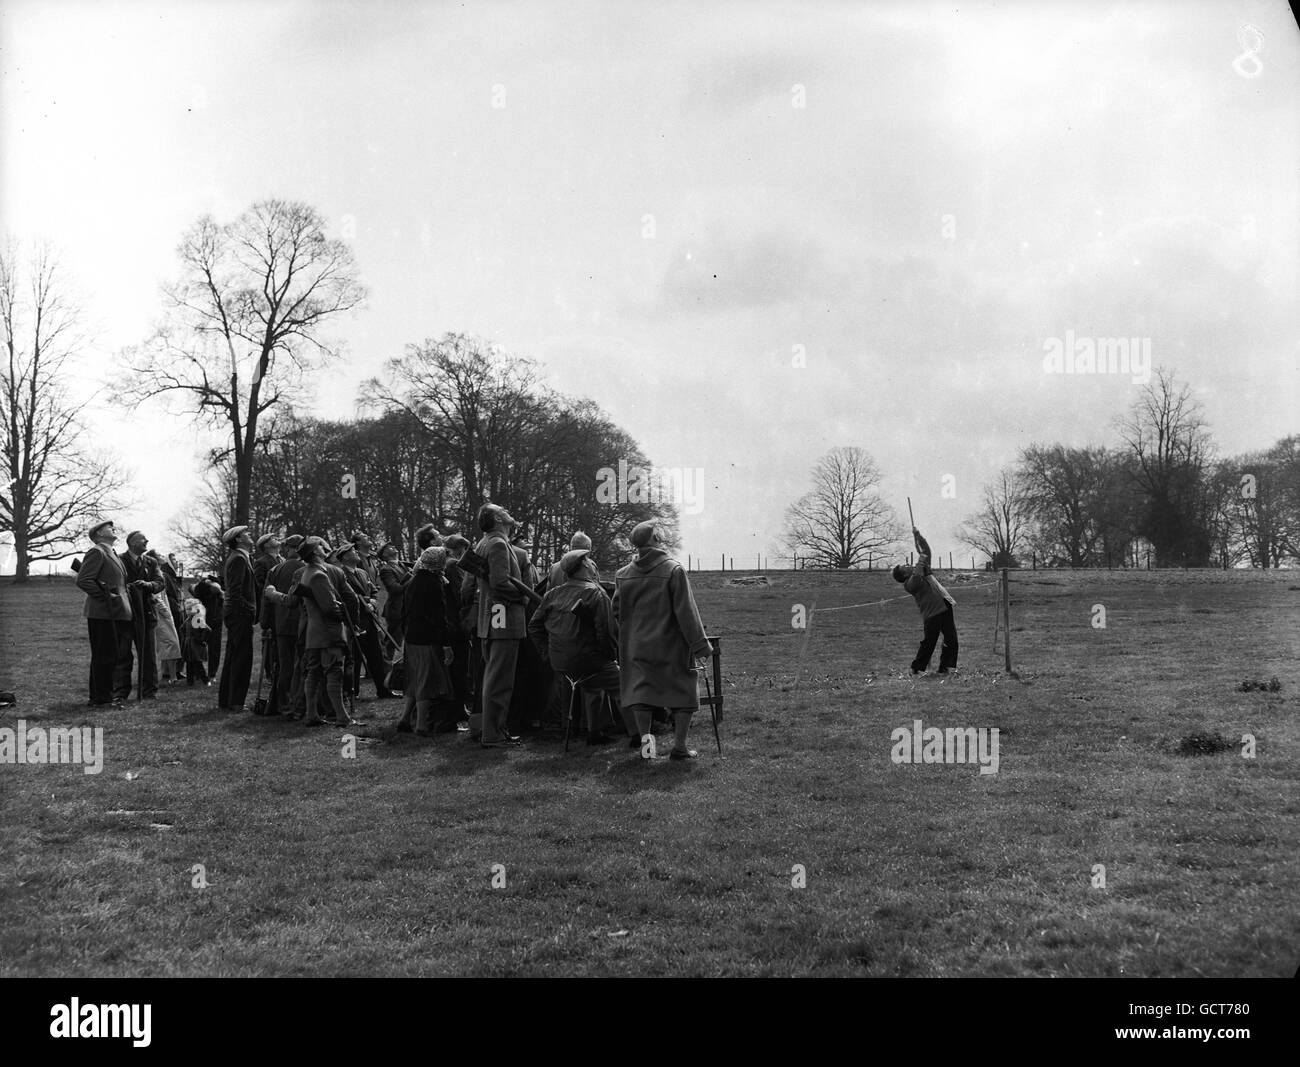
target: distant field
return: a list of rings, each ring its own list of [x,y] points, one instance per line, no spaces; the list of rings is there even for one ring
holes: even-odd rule
[[[706,713],[692,727],[698,762],[644,766],[623,746],[563,751],[550,738],[509,753],[483,751],[459,736],[424,739],[393,733],[399,703],[364,701],[356,759],[342,759],[339,732],[216,712],[215,689],[161,689],[159,702],[92,716],[85,706],[88,651],[80,597],[69,581],[0,587],[0,688],[15,688],[22,703],[0,714],[0,727],[99,724],[106,730],[104,772],[86,776],[78,766],[0,765],[0,976],[552,974],[1010,976],[1292,976],[1300,955],[1300,573],[1036,572],[1013,573],[1012,644],[1018,679],[1006,677],[992,649],[994,587],[945,579],[958,601],[962,672],[951,677],[907,675],[921,626],[911,601],[827,611],[900,594],[887,574],[772,573],[770,587],[734,587],[718,572],[691,576],[707,625],[724,639],[725,759],[717,760]],[[927,726],[1000,729],[999,773],[981,776],[976,766],[894,764],[890,732],[920,719]],[[1230,744],[1216,754],[1181,755],[1184,739],[1219,734]],[[809,634],[791,628],[792,606],[816,604]],[[1277,676],[1280,691],[1237,692],[1239,683]],[[1242,734],[1255,737],[1256,758],[1242,758]],[[1096,604],[1106,609],[1106,629],[1093,628]],[[207,888],[193,887],[195,865],[204,866]]]

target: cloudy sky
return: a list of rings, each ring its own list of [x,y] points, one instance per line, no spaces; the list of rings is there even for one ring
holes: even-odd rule
[[[1139,338],[1197,392],[1224,453],[1263,448],[1300,428],[1297,28],[1285,3],[679,3],[157,2],[6,0],[0,18],[0,230],[56,245],[97,337],[81,364],[94,432],[86,447],[115,449],[133,470],[143,504],[122,521],[151,530],[158,545],[195,486],[202,444],[185,422],[149,406],[130,418],[105,403],[115,351],[147,337],[183,231],[205,212],[227,221],[258,199],[275,196],[311,203],[354,245],[369,302],[336,328],[347,359],[318,391],[319,414],[351,415],[355,386],[410,343],[451,330],[475,333],[541,362],[555,388],[592,397],[663,467],[704,468],[703,510],[683,519],[683,553],[748,561],[776,550],[784,507],[807,488],[809,469],[833,445],[861,445],[879,461],[886,496],[905,517],[907,493],[936,549],[962,551],[952,534],[987,480],[1030,442],[1103,443],[1141,387],[1131,374],[1051,375],[1043,367],[1052,339]]]

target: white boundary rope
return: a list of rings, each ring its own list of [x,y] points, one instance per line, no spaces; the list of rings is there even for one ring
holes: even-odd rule
[[[900,596],[856,604],[819,608],[820,613],[872,606],[876,606],[896,601],[913,599],[911,593],[906,593]],[[965,583],[960,586],[961,589],[972,589],[999,584],[1000,579],[975,583]]]
[[[819,613],[823,613],[882,605],[897,601],[914,599],[911,593],[906,593],[899,596],[856,604],[817,608],[815,601],[809,606],[803,640],[797,665],[795,678],[791,689],[792,701],[796,698],[802,679],[805,658],[810,640],[814,616]],[[972,583],[963,583],[961,589],[973,589],[1000,584],[1001,578]]]

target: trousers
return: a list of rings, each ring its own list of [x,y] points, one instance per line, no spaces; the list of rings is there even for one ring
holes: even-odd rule
[[[130,621],[87,618],[88,634],[91,647],[91,659],[89,681],[89,699],[91,704],[100,705],[110,703],[114,696],[114,676],[118,661],[124,651],[129,656],[132,642],[132,625]]]
[[[146,617],[142,646],[137,642],[134,623],[127,623],[125,633],[119,629],[117,656],[113,678],[113,697],[120,700],[128,699],[131,693],[135,668],[134,656],[139,655],[142,668],[142,680],[139,696],[146,698],[155,696],[158,688],[158,664],[155,647],[155,622]]]
[[[924,635],[920,644],[917,655],[911,665],[913,671],[924,672],[928,667],[935,647],[941,634],[944,642],[940,660],[940,670],[956,667],[958,655],[958,639],[953,610],[950,605],[944,612],[924,620]]]
[[[506,733],[521,639],[496,638],[482,640],[485,661],[482,694],[482,741],[486,743],[502,740]],[[474,724],[471,719],[471,733]]]
[[[226,656],[221,672],[218,701],[220,707],[238,709],[244,705],[251,682],[253,658],[253,618],[246,616],[232,616],[225,620],[226,636]]]

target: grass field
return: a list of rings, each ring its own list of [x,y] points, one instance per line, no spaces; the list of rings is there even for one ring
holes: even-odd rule
[[[951,581],[962,640],[961,673],[913,679],[906,670],[921,630],[911,601],[826,611],[899,595],[887,574],[772,574],[770,587],[733,587],[718,573],[692,576],[709,631],[724,636],[725,759],[717,760],[705,713],[691,730],[701,760],[645,766],[624,746],[563,751],[555,739],[507,752],[482,750],[459,734],[428,739],[393,733],[399,702],[362,701],[356,758],[343,758],[339,732],[215,711],[215,689],[162,688],[159,701],[100,714],[85,707],[88,648],[79,595],[69,581],[0,587],[0,686],[20,695],[0,726],[103,725],[106,756],[98,776],[74,766],[0,764],[0,976],[553,974],[1004,976],[1292,976],[1300,959],[1300,575],[1247,573],[1015,572],[1011,633],[1018,678],[1007,677],[992,649],[994,587]],[[982,776],[974,766],[894,764],[890,731],[919,719],[929,726],[999,728],[1000,771]],[[1231,744],[1215,754],[1181,755],[1184,737],[1219,734]],[[791,628],[793,604],[817,605],[808,634]],[[1237,692],[1240,682],[1277,676],[1280,691]],[[1243,758],[1241,736],[1255,736],[1256,758]],[[1106,629],[1093,627],[1096,604],[1106,608]],[[1105,866],[1105,888],[1093,887],[1095,865]]]

